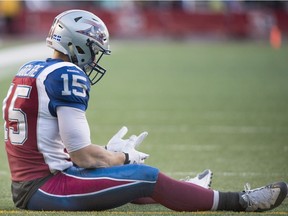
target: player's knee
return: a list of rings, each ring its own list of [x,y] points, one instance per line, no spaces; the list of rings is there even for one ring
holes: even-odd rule
[[[127,169],[126,175],[133,176],[133,177],[138,180],[149,181],[153,182],[157,180],[159,171],[158,169],[150,166],[137,164],[133,164],[129,165],[125,165]]]

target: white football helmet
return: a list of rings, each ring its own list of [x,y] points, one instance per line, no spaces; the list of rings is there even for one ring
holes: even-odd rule
[[[107,27],[101,19],[92,13],[82,10],[69,10],[60,14],[55,18],[48,35],[46,42],[47,46],[52,48],[69,56],[71,62],[82,68],[89,78],[92,85],[98,82],[102,78],[106,71],[106,70],[98,64],[103,54],[109,55],[111,52],[109,49],[109,33]]]

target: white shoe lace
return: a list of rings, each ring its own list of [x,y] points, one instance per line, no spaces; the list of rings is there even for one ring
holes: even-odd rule
[[[247,211],[254,211],[259,210],[259,211],[263,210],[268,210],[270,209],[272,205],[274,205],[277,199],[280,192],[280,188],[272,188],[268,186],[258,188],[251,190],[250,184],[247,182],[244,186],[244,192],[245,192],[242,196],[242,197],[247,204],[246,212]]]

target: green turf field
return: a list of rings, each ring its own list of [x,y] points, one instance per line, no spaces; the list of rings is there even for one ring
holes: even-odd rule
[[[225,191],[242,191],[244,183],[249,182],[254,188],[275,181],[288,181],[288,56],[287,43],[281,50],[273,50],[266,43],[243,42],[191,42],[157,41],[135,42],[111,41],[112,55],[103,59],[102,64],[108,71],[101,82],[92,88],[90,104],[87,113],[91,129],[93,143],[106,144],[112,135],[123,125],[127,126],[131,135],[146,130],[150,133],[140,149],[151,155],[146,163],[154,166],[171,176],[179,179],[188,175],[192,176],[206,168],[210,168],[214,173],[213,188]],[[106,212],[79,213],[55,212],[25,212],[15,209],[11,200],[9,174],[3,140],[0,155],[0,215],[160,215],[239,215],[240,213],[223,212],[185,213],[176,213],[158,205],[141,206],[129,204]],[[247,215],[288,215],[288,198],[281,207],[264,214],[244,214]],[[12,77],[0,77],[0,100],[4,98]],[[20,64],[6,69],[0,73],[13,73]],[[1,117],[0,137],[3,137],[3,121]]]

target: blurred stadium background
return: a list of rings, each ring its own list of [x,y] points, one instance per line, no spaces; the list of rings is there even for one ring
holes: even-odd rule
[[[268,39],[271,31],[276,27],[286,38],[288,31],[288,1],[247,1],[243,0],[207,1],[182,0],[176,1],[58,1],[40,0],[18,1],[0,1],[0,28],[2,38],[14,36],[17,37],[22,36],[33,37],[44,36],[49,28],[54,17],[64,10],[76,8],[86,9],[95,13],[104,20],[110,31],[112,38],[136,38],[140,39],[165,37],[176,39],[180,39],[200,37],[232,39]]]
[[[133,134],[147,129],[149,136],[140,149],[152,155],[146,162],[177,178],[182,178],[188,175],[194,175],[206,168],[211,168],[215,172],[214,187],[223,190],[240,190],[246,181],[251,182],[253,187],[279,180],[288,181],[288,77],[287,68],[288,52],[287,48],[288,26],[288,1],[168,1],[50,1],[36,0],[34,1],[0,1],[0,102],[5,96],[12,76],[22,63],[29,60],[49,57],[51,50],[45,47],[45,39],[55,16],[67,9],[85,9],[95,13],[105,22],[110,31],[112,55],[103,59],[103,66],[109,69],[103,80],[92,89],[88,115],[92,133],[92,140],[98,143],[105,143],[122,125],[126,125]],[[16,211],[11,200],[9,172],[4,149],[0,154],[0,215],[26,215],[25,212]],[[126,215],[125,210],[131,215],[174,215],[166,209],[156,206],[136,207],[131,204],[102,214]],[[288,215],[288,199],[282,207],[273,212],[273,215]],[[0,137],[3,137],[3,120],[0,119]],[[59,215],[75,215],[70,213],[59,213]],[[44,215],[44,213],[33,213],[33,215]],[[206,211],[205,215],[214,215]]]

